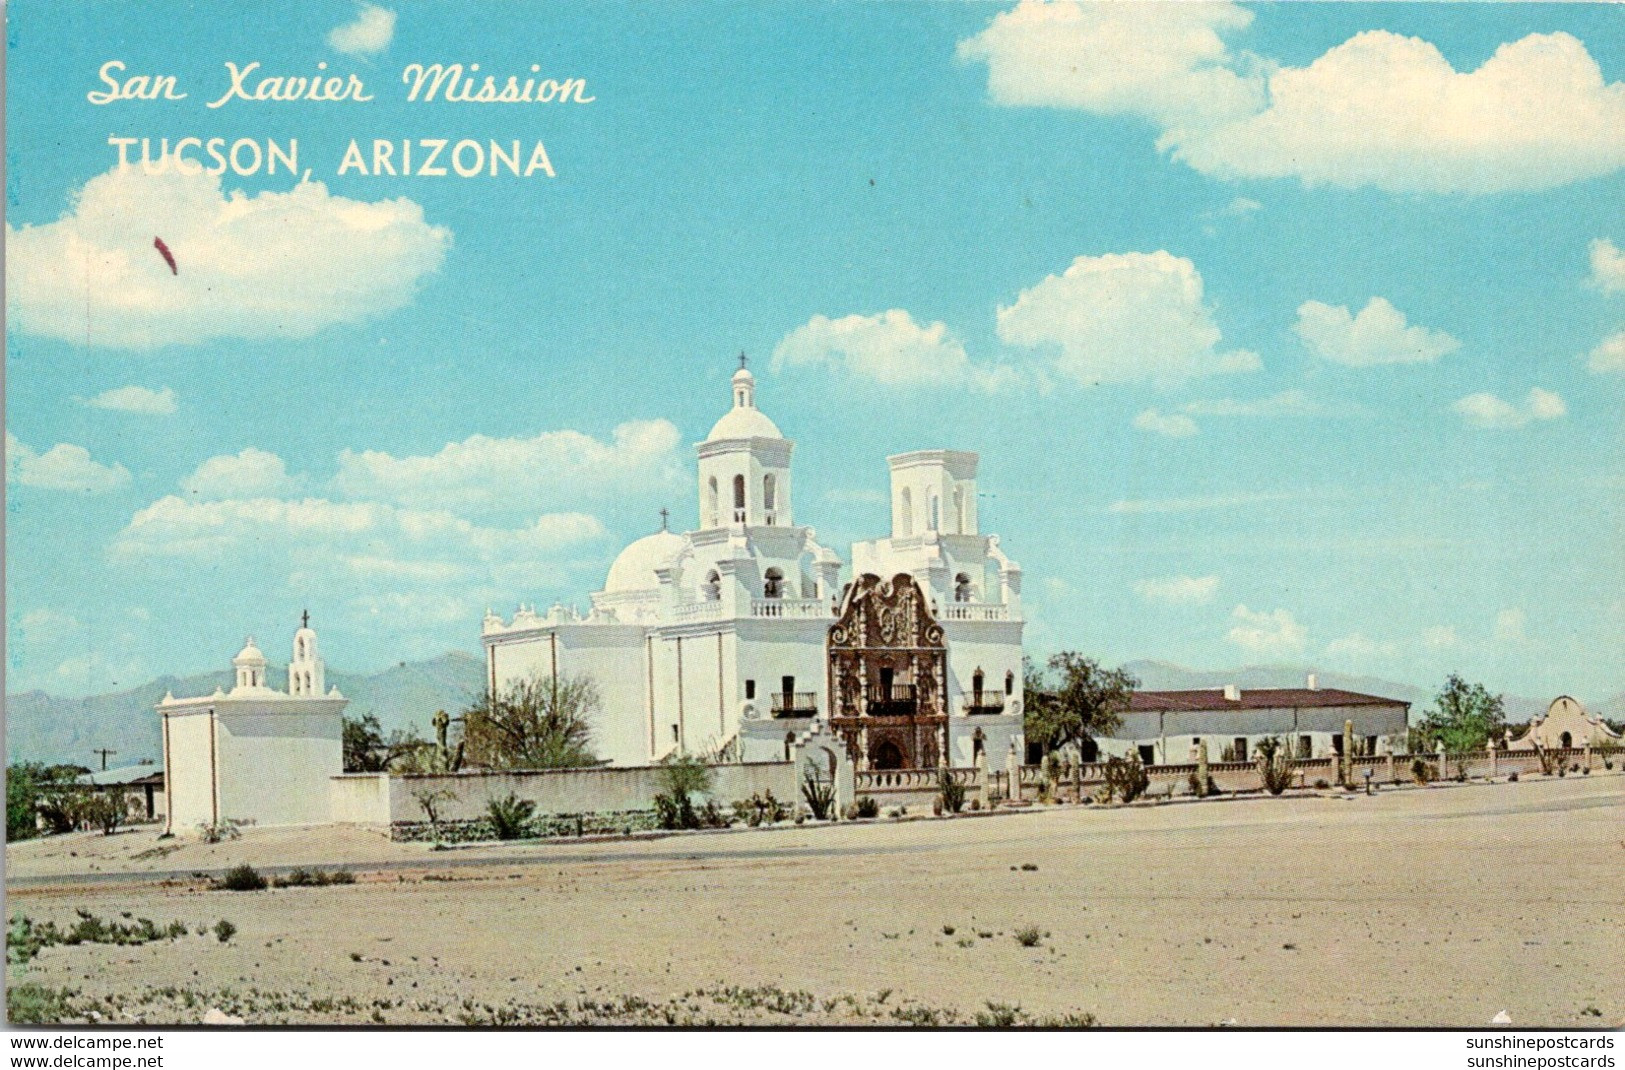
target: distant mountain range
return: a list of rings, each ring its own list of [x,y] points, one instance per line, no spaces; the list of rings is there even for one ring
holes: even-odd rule
[[[164,676],[131,690],[81,698],[63,698],[36,691],[6,696],[5,731],[8,762],[34,760],[96,766],[93,749],[110,748],[119,753],[108,762],[111,767],[160,757],[160,731],[154,707],[167,691],[179,697],[211,694],[216,687],[229,688],[233,679],[229,670],[183,677]],[[330,671],[326,679],[350,699],[349,715],[375,714],[386,731],[413,726],[427,736],[434,711],[444,709],[454,713],[468,705],[484,686],[482,661],[469,653],[451,652],[430,660],[400,664],[367,676]],[[1254,666],[1224,670],[1194,670],[1156,660],[1138,660],[1126,665],[1146,690],[1214,689],[1233,683],[1242,688],[1303,687],[1307,672],[1316,671],[1320,686],[1383,696],[1411,702],[1413,720],[1432,704],[1433,690],[1376,678],[1292,666]],[[1505,694],[1506,717],[1514,724],[1543,713],[1552,699]],[[1587,708],[1613,719],[1625,718],[1625,692]],[[272,669],[270,683],[280,688],[279,670]]]
[[[95,768],[100,762],[91,751],[109,747],[119,753],[108,760],[109,768],[161,757],[160,722],[154,708],[167,691],[179,697],[211,694],[217,687],[229,690],[233,683],[230,669],[181,677],[165,676],[130,690],[80,698],[61,698],[39,690],[6,696],[5,733],[8,762],[31,760],[74,763]],[[367,676],[329,670],[326,680],[350,700],[347,715],[375,714],[386,731],[415,725],[422,734],[429,735],[432,715],[440,708],[455,714],[484,688],[482,661],[464,652],[451,652],[430,660],[400,664]],[[271,667],[267,682],[275,688],[285,686],[284,667]]]

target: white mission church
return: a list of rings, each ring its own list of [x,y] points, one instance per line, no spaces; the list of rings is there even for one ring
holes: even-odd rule
[[[1021,570],[978,525],[976,453],[927,449],[890,457],[892,532],[852,546],[852,582],[842,585],[842,560],[795,519],[791,442],[755,403],[756,380],[743,361],[732,379],[731,406],[698,446],[698,529],[679,534],[665,529],[636,540],[619,553],[587,612],[556,604],[543,615],[523,605],[510,621],[488,612],[481,631],[490,687],[497,690],[523,678],[591,675],[604,699],[593,742],[598,756],[618,765],[644,765],[676,752],[726,755],[747,761],[783,759],[788,741],[820,719],[841,738],[859,768],[897,769],[971,765],[980,751],[998,763],[1022,734],[1022,653]]]

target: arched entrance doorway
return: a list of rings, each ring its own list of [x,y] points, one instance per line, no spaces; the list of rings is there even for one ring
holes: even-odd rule
[[[878,741],[871,750],[870,763],[872,768],[878,770],[897,770],[904,767],[904,755],[902,750],[894,740],[888,738]]]

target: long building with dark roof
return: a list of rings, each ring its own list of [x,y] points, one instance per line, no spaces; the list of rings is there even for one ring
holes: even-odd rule
[[[1234,760],[1251,760],[1261,739],[1277,736],[1288,744],[1296,757],[1320,757],[1342,752],[1344,724],[1352,720],[1357,752],[1371,754],[1403,749],[1410,704],[1402,700],[1338,689],[1320,688],[1312,674],[1303,688],[1244,689],[1233,686],[1218,689],[1136,692],[1117,732],[1098,741],[1096,757],[1137,755],[1147,764],[1172,764],[1193,761],[1199,741],[1207,741],[1210,761],[1222,761],[1228,751]],[[1085,749],[1084,760],[1093,760]]]

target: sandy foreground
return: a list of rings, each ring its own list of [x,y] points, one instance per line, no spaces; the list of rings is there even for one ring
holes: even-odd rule
[[[1375,796],[1268,798],[1112,809],[1058,808],[985,817],[434,852],[356,829],[255,830],[221,845],[157,840],[153,831],[26,842],[7,848],[8,915],[72,924],[76,910],[188,924],[188,936],[133,946],[51,946],[7,980],[72,991],[57,1008],[68,1019],[156,1023],[199,1023],[211,1009],[255,1023],[616,1024],[1071,1024],[1090,1014],[1103,1025],[1337,1025],[1482,1026],[1503,1009],[1516,1025],[1595,1027],[1625,1023],[1625,776],[1596,776],[1385,791]],[[189,875],[245,861],[262,868],[338,864],[357,872],[355,885],[224,893]],[[237,928],[229,943],[195,932],[224,918]]]

